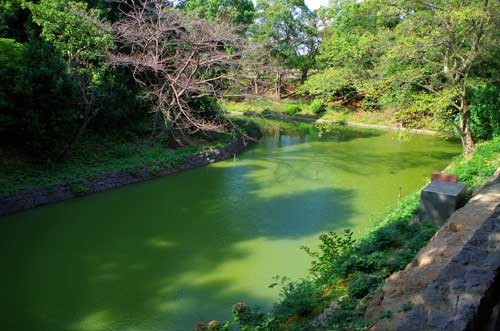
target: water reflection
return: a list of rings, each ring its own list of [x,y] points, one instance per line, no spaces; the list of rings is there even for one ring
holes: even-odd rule
[[[321,139],[299,130],[296,134],[275,133],[267,136],[257,145],[238,157],[235,165],[233,160],[110,192],[41,208],[7,217],[0,225],[0,255],[6,272],[0,273],[2,292],[9,300],[2,300],[0,321],[6,330],[97,331],[187,331],[199,320],[230,318],[230,305],[240,301],[267,306],[277,297],[276,289],[267,288],[276,274],[297,278],[306,274],[309,259],[298,249],[302,245],[315,245],[318,233],[351,227],[357,234],[367,230],[385,209],[395,203],[401,186],[406,194],[421,186],[431,172],[445,167],[452,156],[459,153],[459,145],[421,136],[398,140],[394,133],[379,131],[342,130]]]

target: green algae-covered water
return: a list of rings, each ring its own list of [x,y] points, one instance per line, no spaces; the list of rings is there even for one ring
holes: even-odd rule
[[[386,209],[396,204],[400,190],[405,194],[419,189],[434,170],[442,170],[461,149],[458,144],[427,136],[398,137],[397,133],[381,131],[339,129],[331,135],[320,138],[305,132],[268,134],[255,146],[233,160],[112,191],[28,211],[0,218],[0,257],[2,268],[0,275],[0,326],[5,331],[191,331],[195,322],[230,319],[232,303],[241,302],[268,307],[277,297],[278,289],[268,288],[274,275],[285,275],[295,279],[306,276],[309,260],[299,246],[304,245],[315,246],[319,233],[350,228],[358,235],[369,230]]]

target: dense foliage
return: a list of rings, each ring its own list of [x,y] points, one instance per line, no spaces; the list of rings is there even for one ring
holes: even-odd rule
[[[470,154],[476,141],[492,138],[500,132],[498,36],[500,5],[495,1],[484,0],[464,1],[431,1],[337,0],[316,11],[311,11],[302,0],[253,1],[248,0],[172,1],[142,0],[132,1],[74,0],[0,0],[0,111],[1,135],[5,144],[19,148],[30,158],[45,162],[67,160],[89,127],[97,128],[116,121],[126,126],[141,118],[150,119],[152,132],[158,133],[158,113],[165,115],[160,127],[173,133],[181,128],[193,133],[189,119],[177,126],[177,115],[194,120],[193,126],[203,131],[221,127],[199,123],[212,123],[214,114],[205,110],[196,115],[199,104],[217,109],[213,96],[259,94],[279,97],[300,93],[308,99],[312,115],[322,115],[327,109],[351,103],[359,110],[390,114],[399,125],[410,127],[425,127],[458,134],[462,138],[465,153]],[[142,6],[146,9],[142,45],[134,35],[127,39],[116,30],[131,11]],[[198,69],[195,57],[189,60],[188,44],[193,49],[203,44],[201,29],[218,48],[211,51],[219,63]],[[154,28],[159,16],[173,22],[169,28],[149,35],[156,35],[164,59],[141,58],[149,48],[146,27]],[[162,79],[150,79],[160,63],[167,70],[172,84],[161,85]],[[109,53],[131,58],[125,65],[109,64]],[[197,80],[192,82],[189,74],[184,78],[170,73],[189,72],[195,68]],[[236,43],[227,37],[232,31],[242,39]],[[148,66],[152,71],[137,76],[137,72]],[[290,105],[287,114],[297,113],[298,107]],[[170,56],[183,49],[187,57]],[[192,93],[183,92],[198,90],[201,101]],[[176,101],[173,90],[182,91]],[[158,7],[161,15],[151,15]],[[198,54],[209,55],[206,48]]]
[[[301,89],[304,93],[332,99],[349,99],[361,95],[366,109],[392,108],[398,121],[406,127],[430,126],[437,129],[457,132],[462,139],[465,155],[472,152],[475,140],[495,134],[498,121],[498,36],[500,4],[494,1],[389,1],[375,0],[361,1],[335,1],[321,12],[326,25],[317,61],[320,71],[311,77]]]

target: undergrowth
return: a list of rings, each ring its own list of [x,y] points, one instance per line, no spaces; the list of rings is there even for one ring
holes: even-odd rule
[[[41,164],[17,159],[11,160],[3,158],[0,163],[0,196],[12,194],[21,190],[37,187],[43,187],[49,189],[61,184],[68,184],[72,191],[84,193],[86,189],[80,184],[87,180],[105,174],[121,171],[134,175],[139,167],[149,167],[153,175],[159,171],[159,165],[176,167],[182,164],[188,157],[197,152],[219,148],[223,146],[234,138],[231,134],[223,134],[200,138],[197,147],[189,146],[174,148],[168,148],[169,141],[160,137],[152,139],[149,135],[145,136],[125,134],[118,132],[106,135],[96,135],[89,132],[76,148],[71,158],[63,163],[50,162]],[[256,125],[241,121],[236,121],[236,124],[246,131],[254,129]]]

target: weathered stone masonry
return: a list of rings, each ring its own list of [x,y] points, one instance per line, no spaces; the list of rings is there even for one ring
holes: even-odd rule
[[[462,249],[440,273],[437,279],[430,283],[423,293],[423,303],[415,306],[399,324],[398,331],[458,331],[479,330],[488,318],[490,309],[497,303],[498,297],[500,262],[500,206],[494,214],[489,217]]]

